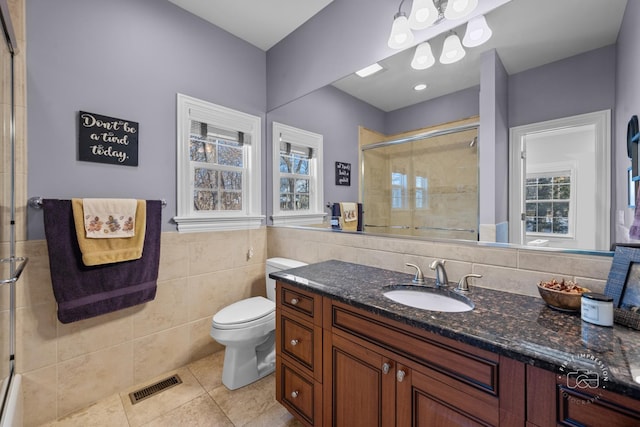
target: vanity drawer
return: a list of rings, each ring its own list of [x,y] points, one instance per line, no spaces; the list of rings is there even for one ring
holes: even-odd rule
[[[281,348],[282,353],[287,355],[299,362],[312,371],[314,366],[314,332],[313,327],[307,326],[301,323],[287,317],[281,315],[281,329],[282,333]]]
[[[321,385],[315,381],[300,374],[293,368],[287,365],[287,363],[280,360],[277,364],[277,400],[293,413],[302,421],[309,425],[320,425],[322,406]]]
[[[277,303],[283,308],[291,311],[313,322],[318,325],[322,326],[322,296],[308,292],[288,285],[278,281],[276,285],[277,299]]]

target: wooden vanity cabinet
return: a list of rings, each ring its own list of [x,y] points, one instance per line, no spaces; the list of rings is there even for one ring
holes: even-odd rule
[[[282,404],[304,424],[308,426],[322,426],[322,296],[308,292],[277,282],[276,289],[276,399]]]
[[[602,389],[577,388],[575,382],[553,372],[527,365],[526,370],[528,400],[527,401],[527,427],[566,426],[584,426],[631,427],[640,425],[640,404],[637,400]]]
[[[471,426],[524,425],[524,366],[520,363],[414,328],[372,314],[335,301],[325,305],[324,322],[324,418],[326,426]],[[503,401],[499,396],[499,391],[507,396]],[[498,374],[504,368],[503,378]]]

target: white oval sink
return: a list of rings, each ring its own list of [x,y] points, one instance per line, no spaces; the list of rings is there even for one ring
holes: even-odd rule
[[[474,307],[473,303],[467,298],[461,295],[449,296],[447,291],[438,291],[432,288],[418,289],[395,289],[384,292],[384,296],[398,303],[412,307],[426,310],[444,312],[463,312],[472,310]]]

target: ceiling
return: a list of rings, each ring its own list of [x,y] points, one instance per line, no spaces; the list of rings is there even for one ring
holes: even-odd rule
[[[627,0],[511,0],[510,2],[488,13],[486,19],[493,32],[492,38],[482,46],[466,49],[467,53],[463,60],[451,65],[436,64],[427,70],[415,71],[410,66],[414,48],[404,50],[380,62],[385,70],[367,78],[350,75],[334,83],[335,87],[384,111],[391,111],[460,90],[478,85],[480,81],[480,53],[495,48],[509,75],[615,43]],[[334,0],[244,0],[240,1],[220,0],[168,0],[246,41],[266,51]],[[434,54],[437,59],[446,33],[430,40]],[[417,83],[426,83],[430,87],[418,93],[412,89]],[[465,29],[464,25],[455,30],[462,39]],[[402,7],[407,13],[410,9],[410,1]]]
[[[334,0],[168,0],[172,3],[208,21],[232,34],[265,51],[272,47]]]

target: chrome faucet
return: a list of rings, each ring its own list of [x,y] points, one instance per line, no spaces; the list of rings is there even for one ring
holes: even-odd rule
[[[438,287],[447,286],[448,282],[448,277],[444,265],[446,261],[444,260],[435,260],[429,265],[430,269],[435,270],[436,274],[436,281],[435,286]]]
[[[416,273],[412,281],[412,283],[420,285],[424,285],[425,283],[424,277],[422,272],[420,268],[417,265],[409,263],[404,264],[409,267],[413,267],[416,269]]]

